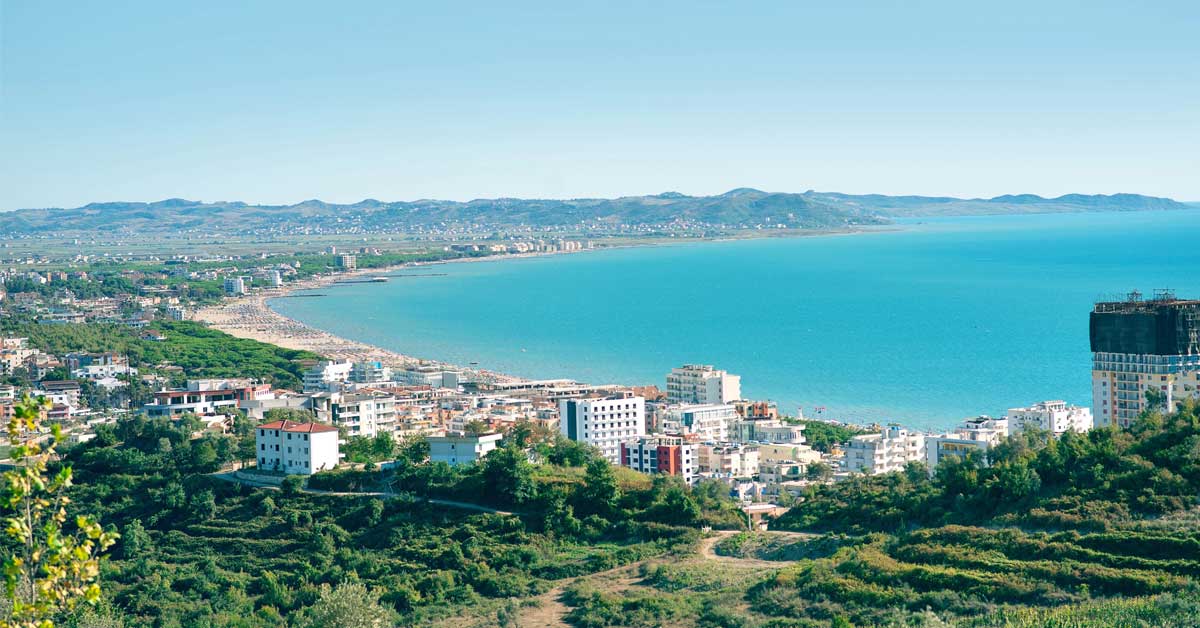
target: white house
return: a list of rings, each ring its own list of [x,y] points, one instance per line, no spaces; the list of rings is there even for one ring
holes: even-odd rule
[[[562,399],[559,403],[559,420],[560,431],[571,440],[580,441],[596,446],[610,463],[619,464],[621,443],[645,435],[645,401],[644,397],[619,394],[613,396],[598,398]]]
[[[1093,418],[1090,408],[1071,405],[1059,400],[1041,402],[1025,408],[1011,408],[1006,414],[1010,428],[1014,433],[1033,428],[1051,432],[1057,437],[1069,431],[1081,433],[1089,431],[1093,426]]]
[[[475,463],[496,448],[503,436],[499,433],[477,435],[455,434],[448,434],[444,436],[426,436],[430,448],[430,463],[444,462],[452,466]]]
[[[348,360],[323,361],[304,372],[303,377],[303,392],[315,392],[336,391],[341,389],[343,384],[348,381],[354,364]]]
[[[279,471],[289,474],[310,474],[335,468],[340,458],[337,427],[315,423],[299,423],[282,420],[259,425],[256,429],[256,449],[259,470]]]

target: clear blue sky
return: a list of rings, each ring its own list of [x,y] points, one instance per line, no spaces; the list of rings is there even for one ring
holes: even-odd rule
[[[473,2],[67,2],[0,0],[0,108],[0,209],[80,205],[91,201],[184,198],[284,203],[313,198],[342,202],[428,198],[611,196],[668,191],[706,195],[745,185],[775,191],[828,191],[990,196],[1004,193],[1137,192],[1200,201],[1200,1],[961,2]]]

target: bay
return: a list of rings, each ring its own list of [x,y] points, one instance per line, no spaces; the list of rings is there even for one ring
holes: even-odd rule
[[[784,411],[863,423],[896,422],[925,429],[945,429],[965,417],[1053,398],[1090,405],[1088,314],[1094,300],[1135,290],[1173,289],[1181,296],[1199,296],[1200,211],[966,217],[902,222],[897,230],[836,236],[772,238],[602,250],[580,254],[448,264],[402,271],[387,284],[346,284],[322,289],[326,297],[272,300],[271,306],[282,314],[339,335],[409,354],[537,378],[567,377],[583,381],[663,385],[667,370],[682,363],[709,363],[741,375],[744,397],[776,401]]]

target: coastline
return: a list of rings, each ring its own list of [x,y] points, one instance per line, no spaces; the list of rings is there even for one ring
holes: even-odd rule
[[[696,240],[630,242],[576,251],[513,253],[422,262],[410,262],[386,267],[333,272],[289,283],[279,288],[266,289],[241,297],[224,297],[221,303],[194,310],[191,319],[233,336],[292,349],[312,352],[331,360],[349,360],[357,362],[380,362],[394,368],[408,368],[416,366],[436,366],[451,370],[462,371],[478,381],[495,382],[527,382],[527,378],[485,369],[466,367],[431,358],[416,357],[340,336],[280,314],[268,305],[268,300],[288,297],[294,292],[323,288],[340,282],[391,273],[402,270],[440,265],[569,255],[624,248],[666,246],[737,240],[771,238],[841,236],[896,230],[892,229],[842,229],[829,231],[783,234],[767,233],[738,237],[705,238]]]
[[[333,272],[289,283],[279,288],[266,289],[241,297],[226,297],[218,304],[198,309],[192,313],[191,319],[233,336],[291,349],[312,352],[331,360],[348,360],[356,362],[379,362],[394,368],[408,368],[416,366],[434,366],[466,373],[477,381],[496,382],[524,382],[526,378],[479,368],[470,368],[434,359],[415,357],[366,343],[345,338],[280,314],[267,304],[267,300],[291,296],[293,292],[317,289],[364,277],[383,275],[401,270],[454,263],[463,263],[564,255],[636,245],[624,245],[570,252],[516,253],[423,262],[411,262],[386,267]]]

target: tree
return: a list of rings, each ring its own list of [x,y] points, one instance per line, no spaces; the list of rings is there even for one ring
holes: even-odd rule
[[[0,501],[0,511],[5,512],[4,527],[12,552],[3,561],[5,585],[4,596],[9,604],[0,620],[0,628],[53,628],[55,619],[83,604],[96,603],[101,593],[98,581],[101,555],[116,542],[118,534],[104,530],[96,519],[87,515],[76,515],[72,526],[67,525],[68,490],[72,480],[71,466],[62,466],[52,475],[49,469],[62,434],[56,423],[44,447],[39,441],[42,420],[49,404],[43,397],[35,401],[26,396],[15,404],[7,429],[14,469],[3,473],[3,497]]]
[[[607,460],[596,458],[588,463],[585,474],[584,485],[578,494],[578,510],[584,514],[598,514],[602,516],[607,516],[615,509],[620,499],[620,491],[615,474],[611,465]]]
[[[826,463],[817,461],[809,465],[806,471],[806,478],[810,481],[818,481],[820,482],[827,481],[833,477],[833,470],[831,466]]]
[[[302,625],[314,628],[382,628],[394,625],[394,614],[379,603],[379,595],[360,583],[344,582],[335,588],[322,583],[318,600],[306,610],[306,622]]]
[[[524,452],[514,447],[504,447],[491,451],[484,459],[482,477],[489,495],[497,496],[499,502],[508,505],[520,505],[534,498],[535,492],[532,466],[528,461]]]
[[[289,475],[282,480],[281,485],[281,491],[284,496],[292,496],[299,495],[303,487],[303,480],[300,476],[294,475]]]
[[[139,557],[150,548],[151,540],[149,535],[144,528],[140,519],[133,519],[130,523],[125,526],[122,535],[120,546],[121,556],[127,559],[134,559]]]

